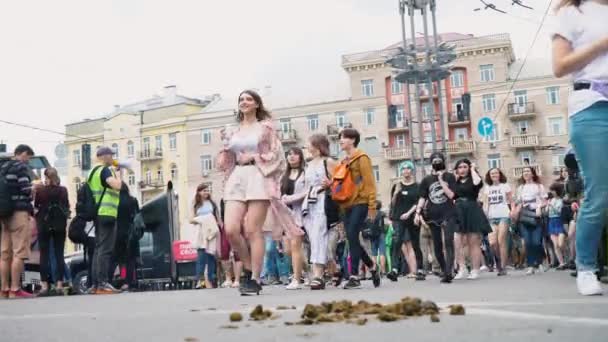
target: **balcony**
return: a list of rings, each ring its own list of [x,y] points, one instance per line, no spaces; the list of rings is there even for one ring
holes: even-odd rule
[[[516,148],[527,148],[539,146],[539,135],[536,133],[530,133],[526,134],[512,135],[510,141],[511,147]]]
[[[448,126],[452,127],[463,126],[469,126],[471,122],[470,123],[470,119],[469,115],[465,115],[461,112],[457,114],[454,114],[450,113],[449,115]]]
[[[508,117],[512,120],[516,120],[533,118],[536,114],[534,101],[521,104],[519,103],[510,103],[507,108],[508,110]]]
[[[464,141],[448,142],[447,145],[447,151],[449,155],[462,155],[471,154],[476,151],[476,145],[474,141],[470,140],[462,140]]]
[[[165,186],[163,179],[154,179],[156,180],[145,181],[141,181],[140,180],[139,185],[141,192],[147,192],[159,190],[162,190]]]
[[[278,130],[277,133],[282,143],[287,144],[292,144],[297,143],[297,135],[295,130],[291,129],[286,131],[284,130]]]
[[[409,124],[406,118],[399,118],[400,120],[399,119],[398,121],[396,117],[390,117],[389,115],[388,126],[388,131],[393,133],[406,131],[409,130]]]
[[[337,139],[340,132],[345,128],[353,128],[353,127],[351,123],[343,123],[345,124],[337,125],[339,124],[332,125],[328,125],[327,128],[327,133],[328,137],[335,139]]]
[[[529,167],[530,167],[534,168],[537,174],[537,175],[541,176],[542,174],[542,169],[540,165],[536,164],[531,164],[529,165],[522,165],[514,166],[513,169],[513,175],[515,178],[519,178],[522,176],[524,168]]]
[[[141,161],[145,161],[160,160],[163,158],[163,151],[159,149],[153,151],[151,150],[144,150],[139,154],[139,158],[137,158]]]
[[[411,151],[409,147],[390,147],[384,149],[385,157],[387,160],[392,161],[399,161],[412,158],[411,157]]]

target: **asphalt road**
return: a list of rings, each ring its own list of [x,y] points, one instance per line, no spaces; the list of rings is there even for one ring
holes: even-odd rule
[[[364,289],[347,291],[340,289],[287,291],[280,287],[266,287],[260,296],[240,297],[234,289],[200,290],[130,293],[107,296],[81,296],[38,298],[30,300],[0,300],[0,341],[14,342],[21,341],[190,341],[365,341],[374,342],[394,339],[416,341],[577,341],[608,341],[608,290],[605,296],[585,297],[577,295],[574,280],[565,272],[551,271],[526,277],[522,272],[511,272],[508,277],[497,278],[495,273],[486,273],[477,281],[459,281],[448,285],[439,283],[438,278],[430,277],[424,282],[401,279],[397,284],[384,280],[381,288],[375,290],[370,282],[364,282]],[[390,303],[398,301],[406,295],[434,301],[442,307],[452,304],[463,304],[466,310],[466,316],[450,316],[446,310],[442,311],[439,323],[432,323],[427,315],[387,324],[372,318],[365,326],[342,323],[333,323],[311,326],[285,326],[285,322],[297,321],[305,303],[319,304],[323,301],[344,300]],[[297,310],[275,311],[281,317],[260,323],[246,321],[235,324],[238,328],[227,329],[229,313],[241,311],[246,318],[253,307],[258,304],[274,311],[279,305],[296,306]]]

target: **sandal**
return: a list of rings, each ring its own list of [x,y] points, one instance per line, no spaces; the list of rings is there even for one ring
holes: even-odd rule
[[[342,274],[341,272],[337,272],[333,274],[332,282],[334,287],[339,287],[342,281]]]
[[[320,290],[325,289],[325,282],[320,278],[314,278],[311,282],[310,284],[311,290]]]

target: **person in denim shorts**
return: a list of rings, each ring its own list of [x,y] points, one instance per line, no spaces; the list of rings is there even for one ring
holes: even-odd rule
[[[503,172],[498,168],[492,168],[486,173],[485,180],[487,186],[484,191],[484,209],[492,227],[492,231],[488,236],[490,243],[495,255],[499,256],[498,269],[497,276],[503,276],[507,274],[505,267],[508,259],[507,236],[510,224],[510,205],[512,202],[512,191]]]

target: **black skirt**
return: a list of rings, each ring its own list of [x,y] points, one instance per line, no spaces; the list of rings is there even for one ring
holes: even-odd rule
[[[491,232],[492,230],[488,220],[481,206],[476,201],[464,199],[457,199],[456,204],[458,219],[458,224],[456,232],[463,234],[474,233],[486,234]]]

